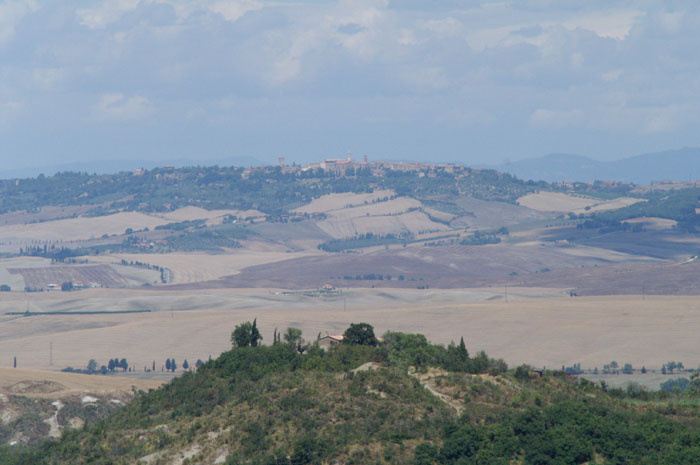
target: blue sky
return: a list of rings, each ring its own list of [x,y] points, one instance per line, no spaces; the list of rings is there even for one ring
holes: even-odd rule
[[[283,154],[290,161],[305,162],[350,151],[359,158],[458,161],[469,164],[498,163],[556,152],[584,154],[602,160],[685,146],[700,146],[700,54],[700,9],[689,2],[530,0],[497,2],[413,0],[272,1],[257,0],[110,0],[104,1],[0,0],[0,160],[6,169],[81,161],[116,159],[170,160],[179,158],[202,159],[249,156],[268,162]]]

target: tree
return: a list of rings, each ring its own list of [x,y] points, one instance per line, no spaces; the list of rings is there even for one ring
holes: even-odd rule
[[[262,337],[258,329],[257,330],[256,319],[253,323],[247,322],[237,325],[232,333],[231,340],[233,347],[253,347],[257,346]]]
[[[124,370],[122,371],[126,372],[128,368],[128,363],[126,359],[124,358],[123,357],[119,363],[119,366]]]
[[[172,372],[175,372],[177,368],[177,365],[175,360],[174,358],[170,360],[170,368]]]
[[[72,282],[65,282],[61,284],[61,290],[64,291],[70,291],[74,290],[74,287]]]
[[[10,286],[6,284],[2,284],[1,286],[0,284],[0,292],[9,292],[11,291],[11,287]]]
[[[302,337],[302,331],[296,328],[288,327],[286,331],[283,336],[286,343],[292,346],[298,350],[303,348],[304,341]]]
[[[343,343],[358,345],[365,345],[376,346],[378,342],[372,326],[366,323],[360,323],[356,324],[352,323],[346,330],[343,335]]]
[[[183,363],[183,365],[182,365],[184,370],[188,370],[189,366],[189,364],[186,358]]]
[[[155,360],[154,362],[153,360],[152,367],[152,371],[155,372],[156,368]]]
[[[233,347],[249,347],[251,344],[251,337],[252,325],[250,322],[246,322],[239,325],[237,325],[232,333],[231,340]]]
[[[17,368],[17,361],[16,356],[14,357],[13,368]]]
[[[98,365],[95,359],[90,359],[87,366],[87,370],[89,373],[93,373],[97,371],[98,369]]]
[[[251,335],[250,339],[252,348],[257,346],[259,341],[263,339],[260,333],[257,328],[256,319],[254,319],[254,320],[251,331]]]
[[[469,356],[463,337],[460,338],[460,343],[457,349],[458,356],[463,360],[468,360]]]
[[[166,359],[166,362],[165,367],[167,371],[170,371],[171,369],[171,364],[170,359]]]
[[[110,359],[108,363],[108,368],[110,372],[113,372],[115,368],[116,364],[114,359]]]
[[[204,364],[204,362],[200,359],[198,359],[195,364],[196,368],[198,368]]]

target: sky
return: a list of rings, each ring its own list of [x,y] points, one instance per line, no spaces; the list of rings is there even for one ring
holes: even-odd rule
[[[305,1],[229,0],[0,0],[0,169],[100,160],[205,160],[250,156],[269,163],[284,155],[288,162],[304,163],[351,152],[354,158],[459,162],[469,164],[492,164],[555,153],[576,153],[603,160],[686,146],[700,146],[700,7],[689,1],[541,0],[488,1],[456,0],[309,0]]]

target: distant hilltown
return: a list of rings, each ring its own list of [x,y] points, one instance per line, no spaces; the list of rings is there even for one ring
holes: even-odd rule
[[[450,173],[469,172],[474,170],[463,165],[451,163],[432,163],[410,162],[368,161],[366,154],[361,161],[355,161],[349,153],[346,158],[327,158],[320,162],[316,162],[303,165],[287,165],[285,161],[285,157],[279,157],[278,161],[278,165],[285,173],[304,172],[311,170],[320,170],[342,176],[352,174],[359,170],[363,170],[369,169],[373,175],[378,176],[385,174],[387,170],[406,172],[418,172],[427,174],[433,171],[440,170]],[[248,168],[244,173],[244,177],[247,173],[252,172],[256,168]]]

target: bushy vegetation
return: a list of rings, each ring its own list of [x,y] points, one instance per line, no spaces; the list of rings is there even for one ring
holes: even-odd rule
[[[83,430],[66,432],[62,440],[31,449],[0,448],[0,464],[129,464],[150,455],[153,463],[168,463],[185,450],[192,451],[183,463],[211,463],[225,450],[227,464],[283,464],[288,465],[334,463],[361,464],[480,464],[487,465],[680,464],[697,463],[700,459],[700,426],[695,409],[666,404],[630,404],[624,393],[612,395],[589,381],[580,381],[561,372],[536,372],[524,365],[509,371],[504,362],[490,359],[483,352],[471,357],[463,339],[446,347],[432,344],[422,335],[389,332],[377,339],[370,324],[352,324],[345,333],[345,342],[323,350],[315,343],[307,344],[295,328],[274,335],[272,345],[249,344],[256,325],[244,322],[234,330],[236,347],[155,391],[146,392],[105,420]]]
[[[594,222],[605,226],[616,225],[623,220],[639,217],[658,217],[677,221],[679,228],[693,232],[697,232],[700,225],[700,215],[696,214],[696,208],[700,207],[700,189],[695,188],[649,194],[648,202],[641,202],[616,210],[597,213],[591,216]]]
[[[244,168],[211,166],[213,167],[159,168],[144,171],[140,176],[129,172],[105,175],[92,175],[85,173],[66,172],[26,179],[0,180],[0,213],[23,210],[34,212],[45,206],[94,205],[89,214],[97,216],[120,211],[165,211],[192,205],[208,209],[256,209],[272,216],[281,215],[322,195],[346,192],[369,192],[376,188],[395,190],[400,195],[423,197],[438,195],[473,195],[478,198],[513,202],[520,196],[537,188],[542,189],[548,186],[544,183],[525,182],[509,175],[490,170],[471,170],[460,166],[454,173],[441,169],[434,170],[430,176],[419,177],[416,172],[387,171],[381,176],[375,176],[368,170],[358,170],[346,176],[315,170],[293,173],[284,172],[278,167],[263,167],[244,174]],[[189,225],[171,224],[166,228],[175,229]]]
[[[392,234],[381,235],[370,233],[365,233],[352,238],[340,239],[335,239],[319,244],[318,249],[328,252],[339,252],[356,249],[397,244],[406,244],[415,242],[413,235],[409,233],[400,235]]]

